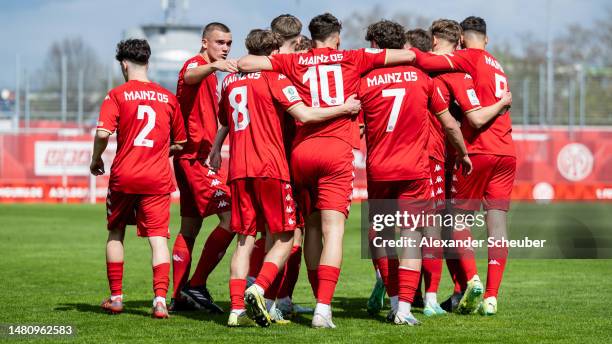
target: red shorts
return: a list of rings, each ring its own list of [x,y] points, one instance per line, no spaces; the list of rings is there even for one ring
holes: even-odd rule
[[[202,160],[188,159],[174,159],[174,167],[177,183],[180,193],[180,215],[183,217],[199,217],[204,218],[214,214],[230,211],[230,200],[229,187],[225,184],[226,176],[220,171],[215,172],[209,169]]]
[[[417,179],[419,180],[395,181],[373,181],[369,180],[367,183],[368,189],[368,198],[370,209],[370,218],[373,214],[388,213],[395,213],[396,210],[405,211],[411,214],[418,214],[422,212],[430,212],[433,207],[432,199],[433,195],[432,187],[430,179]],[[389,202],[392,200],[397,200],[397,202]]]
[[[231,223],[230,228],[235,232],[244,235],[256,236],[257,229],[263,230],[266,223],[271,233],[277,233],[296,230],[295,204],[290,183],[278,179],[268,178],[242,178],[230,181],[230,186],[232,195],[231,218]]]
[[[434,158],[430,157],[430,166],[431,182],[434,195],[434,209],[437,213],[445,208],[445,166],[444,162],[438,160]]]
[[[337,138],[331,137],[315,137],[302,142],[293,149],[291,160],[291,166],[296,192],[296,196],[304,216],[307,217],[316,210],[335,210],[342,213],[347,217],[349,212],[352,197],[354,174],[353,162],[354,158],[351,145]]]
[[[170,212],[170,194],[156,194],[152,195],[144,194],[128,194],[117,191],[111,191],[109,188],[106,201],[107,215],[107,228],[110,230],[118,229],[123,231],[127,225],[136,225],[138,236],[143,237],[150,237],[159,236],[169,238],[170,236],[169,228]]]
[[[480,210],[482,202],[486,210],[493,209],[497,209],[507,211],[509,207],[511,194],[516,172],[516,158],[511,156],[503,156],[484,154],[469,155],[473,165],[473,170],[471,174],[467,176],[463,176],[460,169],[455,169],[451,191],[453,195],[452,203],[455,208],[464,210],[475,211]]]

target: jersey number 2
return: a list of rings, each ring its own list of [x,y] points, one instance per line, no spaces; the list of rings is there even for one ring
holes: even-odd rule
[[[152,107],[148,105],[138,105],[137,118],[139,120],[143,120],[146,113],[147,117],[147,121],[145,125],[137,136],[134,140],[134,146],[150,147],[149,148],[153,147],[154,142],[150,139],[147,139],[146,136],[152,131],[155,126],[156,114]]]

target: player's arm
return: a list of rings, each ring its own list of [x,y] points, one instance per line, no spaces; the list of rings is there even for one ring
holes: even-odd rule
[[[456,51],[452,54],[437,55],[432,53],[422,51],[415,48],[409,49],[414,52],[415,56],[414,63],[415,66],[422,69],[427,72],[459,71],[467,73],[471,73],[473,72],[468,56],[460,51]]]
[[[209,75],[217,71],[220,71],[232,73],[238,71],[237,61],[234,59],[228,59],[224,60],[219,60],[208,64],[202,65],[186,70],[184,75],[184,79],[185,83],[191,85],[200,83],[201,81]]]
[[[323,108],[308,107],[302,101],[296,104],[287,109],[288,113],[297,120],[305,124],[322,122],[327,120],[345,115],[357,114],[361,108],[361,102],[356,99],[356,95],[353,94],[346,100],[344,104],[338,106]]]
[[[264,70],[273,70],[273,65],[269,58],[265,56],[247,55],[238,60],[237,67],[242,72],[254,72]]]
[[[107,147],[109,139],[111,132],[107,130],[103,129],[98,129],[95,136],[94,140],[94,144],[91,163],[90,164],[90,171],[94,176],[103,175],[105,172],[104,167],[104,163],[102,159],[102,155]]]
[[[477,129],[479,129],[488,123],[500,114],[505,112],[512,102],[512,96],[511,92],[505,92],[500,100],[495,104],[472,111],[465,113],[466,118],[471,126]]]
[[[208,157],[206,161],[207,166],[211,169],[215,171],[219,170],[222,161],[221,154],[221,150],[224,142],[226,138],[229,133],[229,127],[222,124],[220,124],[219,128],[216,135]]]
[[[413,51],[405,49],[386,49],[385,65],[387,66],[403,64],[408,64],[412,63],[415,59],[416,55]]]
[[[442,125],[445,131],[448,140],[458,153],[458,163],[464,166],[462,170],[465,175],[470,174],[472,170],[472,164],[468,154],[467,148],[464,141],[459,125],[449,112],[448,108],[440,113],[436,114],[437,119]]]

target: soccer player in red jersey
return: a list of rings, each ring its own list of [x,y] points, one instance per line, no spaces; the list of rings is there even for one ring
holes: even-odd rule
[[[230,74],[223,80],[220,123],[229,127],[230,151],[229,182],[232,194],[232,230],[239,234],[238,245],[231,262],[230,292],[232,301],[232,311],[228,322],[228,326],[240,326],[244,324],[245,305],[250,309],[249,315],[259,326],[268,327],[271,321],[264,296],[276,277],[280,267],[284,265],[293,245],[293,232],[296,226],[295,209],[282,133],[285,111],[302,123],[319,122],[343,115],[355,114],[360,110],[359,102],[352,97],[339,106],[324,108],[309,108],[305,106],[296,89],[286,76],[276,72],[264,71],[260,72]],[[274,244],[264,258],[264,263],[253,285],[245,290],[250,255],[254,245],[256,230],[266,224]],[[251,55],[266,56],[277,52],[283,41],[279,35],[267,30],[252,30],[246,40],[246,47]],[[219,166],[218,159],[211,159],[211,166]],[[217,157],[220,148],[216,145]]]
[[[313,327],[335,327],[331,319],[331,302],[338,280],[342,258],[342,243],[345,222],[350,208],[354,175],[352,149],[359,146],[359,129],[355,116],[343,116],[326,122],[298,125],[291,158],[291,168],[296,188],[296,196],[306,218],[305,258],[311,285],[317,301],[312,322]],[[406,50],[374,50],[370,49],[348,50],[339,50],[341,25],[333,15],[326,13],[313,18],[308,26],[315,46],[306,53],[280,54],[269,57],[248,55],[238,61],[239,68],[243,71],[272,70],[283,73],[293,82],[306,105],[323,108],[342,104],[350,94],[356,93],[360,76],[375,68],[391,64],[408,63],[414,59],[414,54]]]
[[[459,127],[448,111],[448,105],[439,95],[432,79],[422,71],[412,66],[397,66],[375,69],[360,79],[359,96],[363,103],[363,109],[367,147],[367,160],[368,196],[372,219],[391,208],[392,214],[397,210],[417,214],[430,212],[433,193],[430,175],[428,144],[430,133],[430,111],[435,115],[447,133],[450,141],[459,152],[459,161],[465,168],[466,173],[470,173],[471,163]],[[391,300],[392,309],[387,318],[396,324],[413,326],[420,323],[411,313],[411,305],[420,280],[421,256],[420,247],[412,254],[405,248],[398,261],[396,254],[384,249],[374,248],[374,256]],[[403,48],[406,37],[402,25],[384,20],[368,26],[366,38],[373,48]],[[402,227],[401,234],[420,242],[423,223],[413,223],[417,231]],[[394,233],[395,228],[388,228],[387,232]]]
[[[124,254],[123,242],[126,224],[137,224],[138,236],[147,237],[152,250],[153,286],[155,297],[153,301],[153,317],[158,318],[167,318],[166,297],[169,281],[170,260],[167,243],[169,237],[170,195],[175,189],[168,157],[170,150],[180,150],[186,139],[179,103],[173,94],[159,85],[149,81],[147,75],[148,61],[151,50],[146,40],[130,39],[118,43],[116,58],[120,63],[126,83],[109,91],[101,107],[90,168],[91,173],[96,176],[105,174],[104,163],[101,157],[107,146],[111,134],[117,131],[117,152],[111,167],[107,203],[108,237],[106,247],[107,275],[112,296],[102,303],[102,308],[112,313],[120,313],[123,309],[122,283]]]
[[[207,25],[203,31],[201,51],[186,62],[179,73],[177,88],[177,97],[181,105],[188,140],[183,150],[174,156],[174,166],[178,187],[180,191],[181,223],[181,230],[175,241],[172,254],[173,260],[173,299],[170,307],[171,311],[189,310],[194,308],[207,310],[214,313],[222,313],[222,309],[214,303],[206,287],[207,278],[222,258],[234,235],[229,229],[230,215],[230,203],[229,188],[224,184],[224,173],[210,171],[205,164],[217,129],[218,100],[216,71],[236,72],[236,61],[227,59],[232,43],[232,36],[228,27],[221,23],[214,22]],[[216,214],[220,217],[220,223],[210,234],[203,248],[196,269],[187,283],[191,266],[193,246],[202,224],[203,218]]]
[[[463,132],[475,166],[474,173],[467,177],[455,173],[454,177],[452,203],[457,212],[471,213],[477,210],[483,205],[486,211],[486,220],[488,236],[496,240],[507,237],[507,212],[509,208],[511,193],[516,171],[515,149],[511,134],[512,130],[510,112],[507,110],[487,121],[482,120],[476,121],[466,118]],[[485,20],[477,17],[468,17],[461,24],[463,31],[462,43],[465,49],[438,56],[425,55],[421,52],[415,51],[418,55],[417,64],[428,70],[455,70],[469,73],[473,79],[476,93],[484,106],[489,106],[500,100],[509,89],[507,78],[501,65],[492,55],[485,50],[488,40]],[[459,309],[466,313],[471,312],[478,308],[481,314],[486,315],[497,314],[497,296],[507,258],[508,247],[488,247],[488,271],[484,301],[480,302],[478,291],[481,287],[479,279],[469,281]],[[462,231],[463,236],[470,236],[469,231]]]

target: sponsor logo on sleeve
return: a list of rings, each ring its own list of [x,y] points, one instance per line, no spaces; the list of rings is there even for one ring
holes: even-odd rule
[[[199,65],[198,64],[197,62],[191,62],[193,63],[189,63],[186,68],[187,70],[195,68]]]
[[[376,54],[382,52],[382,49],[374,48],[365,48],[365,52],[373,54]]]
[[[468,89],[467,92],[468,97],[471,104],[471,105],[476,106],[480,106],[480,103],[475,91],[472,89]]]
[[[287,86],[282,90],[288,101],[292,102],[301,100],[301,99],[295,87],[293,86]]]

